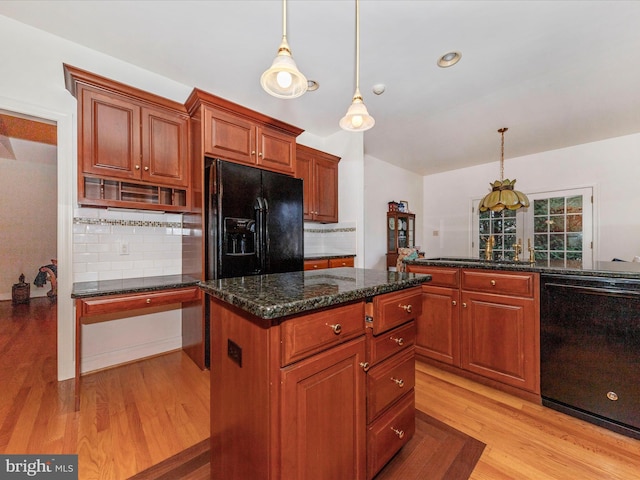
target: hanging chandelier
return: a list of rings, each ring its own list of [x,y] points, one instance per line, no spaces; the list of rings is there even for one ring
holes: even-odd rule
[[[504,209],[515,210],[524,207],[528,207],[530,203],[528,199],[524,193],[517,191],[514,187],[516,180],[504,179],[504,133],[508,130],[507,126],[498,130],[501,135],[500,179],[490,184],[493,190],[483,198],[479,205],[479,211],[482,212],[489,210],[498,212]]]
[[[299,71],[293,58],[291,52],[286,35],[286,0],[283,0],[283,31],[282,40],[277,55],[270,68],[263,73],[260,80],[262,88],[271,95],[279,98],[288,99],[296,98],[304,94],[308,88],[308,82],[305,76]]]
[[[360,52],[359,40],[360,36],[359,31],[359,0],[356,0],[356,86],[354,95],[352,101],[345,116],[340,120],[339,124],[342,129],[350,131],[364,131],[368,130],[374,126],[375,122],[374,118],[370,116],[364,103],[359,88]]]

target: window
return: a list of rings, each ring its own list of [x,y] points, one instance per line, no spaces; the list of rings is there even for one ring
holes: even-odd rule
[[[528,208],[514,211],[504,210],[500,212],[485,212],[474,214],[472,250],[474,256],[484,256],[486,243],[491,234],[495,240],[493,259],[513,260],[515,256],[514,244],[518,243],[523,248],[519,260],[529,260],[528,246],[534,247],[536,262],[551,266],[568,267],[591,267],[593,259],[593,224],[592,188],[584,188],[562,191],[537,193],[528,195],[531,204]],[[478,199],[473,202],[473,211],[477,212]]]

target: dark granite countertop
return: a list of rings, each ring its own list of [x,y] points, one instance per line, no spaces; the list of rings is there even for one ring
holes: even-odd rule
[[[418,259],[405,261],[406,264],[464,268],[497,270],[531,272],[547,274],[582,276],[587,276],[640,279],[640,262],[619,262],[603,261],[595,262],[591,268],[560,267],[539,262],[532,265],[527,262],[499,261],[486,261],[472,258],[458,257],[439,257],[428,259]]]
[[[199,280],[186,275],[167,275],[163,276],[158,276],[111,280],[79,282],[73,284],[71,298],[82,298],[111,295],[137,293],[147,292],[192,286],[198,284]]]
[[[314,254],[306,255],[304,256],[304,260],[316,260],[327,259],[342,258],[346,258],[355,257],[356,255],[355,254],[333,253],[328,253],[326,254]]]
[[[269,320],[348,302],[416,286],[431,279],[430,275],[414,274],[357,268],[341,267],[332,269],[230,278],[200,283],[201,288],[207,293],[258,317]]]

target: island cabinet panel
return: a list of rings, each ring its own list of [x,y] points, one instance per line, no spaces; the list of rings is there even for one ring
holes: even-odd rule
[[[537,401],[540,393],[539,318],[539,274],[529,272],[515,272],[408,265],[408,272],[431,274],[433,280],[422,285],[422,312],[417,321],[416,352],[422,358],[442,368],[450,367],[452,371],[519,396]]]
[[[282,365],[284,366],[307,357],[350,339],[364,334],[364,305],[362,301],[352,304],[310,314],[294,320],[285,322],[281,325],[282,339]]]
[[[283,450],[281,479],[320,480],[333,479],[351,480],[364,479],[366,474],[366,434],[362,427],[365,423],[365,376],[360,365],[365,358],[365,341],[362,337],[285,368],[282,372],[283,398],[282,407],[282,445],[287,447]]]
[[[416,318],[420,315],[422,308],[421,290],[419,286],[410,289],[378,296],[374,297],[373,306],[375,313],[372,324],[373,331],[374,335],[382,333],[396,326]]]
[[[420,286],[399,291],[376,296],[366,305],[367,321],[367,355],[366,359],[367,379],[367,479],[373,479],[387,461],[399,451],[411,438],[415,429],[415,406],[414,397],[415,375],[415,321],[421,311],[421,291]]]

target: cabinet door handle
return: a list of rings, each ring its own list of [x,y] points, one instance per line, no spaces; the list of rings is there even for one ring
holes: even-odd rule
[[[454,301],[452,301],[452,305],[455,306],[457,305],[457,303],[454,299]]]
[[[463,308],[467,308],[467,305],[464,301],[462,304]]]
[[[398,306],[403,309],[408,313],[411,313],[412,311],[412,306],[411,304],[405,305],[399,304]]]
[[[393,377],[391,377],[391,381],[393,381],[399,388],[403,388],[404,386],[404,381],[401,379],[397,379]]]
[[[404,431],[400,429],[397,429],[393,427],[390,427],[393,432],[398,436],[398,438],[402,439],[404,436]]]
[[[145,166],[144,169],[145,171],[149,171],[149,167],[147,166]]]
[[[262,158],[263,157],[263,153],[261,152],[257,155]]]
[[[495,280],[491,280],[490,283],[493,287],[494,286],[496,285],[496,281]]]
[[[251,150],[251,155],[255,155],[256,153],[254,149],[252,152]]]
[[[397,343],[397,345],[401,346],[404,345],[404,341],[402,337],[398,338],[390,337],[390,341],[391,340]]]
[[[371,365],[367,362],[360,362],[360,364],[359,364],[362,368],[364,372],[367,372],[369,370],[370,366]]]
[[[332,329],[334,334],[338,335],[341,333],[342,329],[342,328],[341,324],[336,324],[334,325],[329,325]]]
[[[140,165],[135,165],[135,169],[138,170],[140,170]]]

